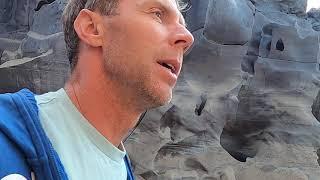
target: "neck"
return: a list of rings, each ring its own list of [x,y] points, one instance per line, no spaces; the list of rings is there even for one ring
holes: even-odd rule
[[[104,76],[103,72],[96,69],[89,69],[98,66],[91,65],[87,65],[85,69],[75,69],[70,79],[66,84],[64,88],[73,103],[84,117],[106,138],[114,145],[118,147],[123,139],[127,136],[129,131],[134,127],[143,111],[143,109],[138,109],[136,105],[131,103],[135,101],[131,98],[125,97],[126,94],[117,88],[116,87],[115,82],[113,82]],[[84,75],[77,72],[89,72]]]

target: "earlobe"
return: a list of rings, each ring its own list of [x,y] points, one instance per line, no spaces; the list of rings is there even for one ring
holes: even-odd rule
[[[74,24],[74,28],[80,40],[86,44],[93,47],[98,47],[102,45],[102,34],[103,32],[101,28],[101,18],[98,14],[87,9],[82,9],[75,20]]]

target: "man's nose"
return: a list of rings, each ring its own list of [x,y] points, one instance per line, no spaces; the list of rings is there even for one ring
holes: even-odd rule
[[[183,50],[183,52],[185,52],[190,48],[194,41],[194,37],[193,36],[186,28],[186,27],[180,24],[179,24],[175,30],[173,31],[171,41],[170,39],[170,44],[175,47]]]

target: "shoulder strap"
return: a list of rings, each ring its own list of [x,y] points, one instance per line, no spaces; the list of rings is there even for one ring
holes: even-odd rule
[[[132,170],[130,161],[128,155],[126,154],[124,158],[126,166],[127,172],[127,180],[134,180],[134,175]]]

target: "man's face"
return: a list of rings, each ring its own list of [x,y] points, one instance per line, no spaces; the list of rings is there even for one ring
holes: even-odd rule
[[[172,97],[172,91],[175,85],[182,66],[183,54],[193,43],[193,38],[191,34],[185,27],[183,18],[177,7],[175,0],[119,0],[119,4],[117,12],[118,15],[110,17],[104,16],[104,25],[107,30],[105,34],[103,50],[103,55],[105,63],[105,72],[108,78],[112,78],[121,92],[133,99],[147,108],[157,107],[168,103]]]

